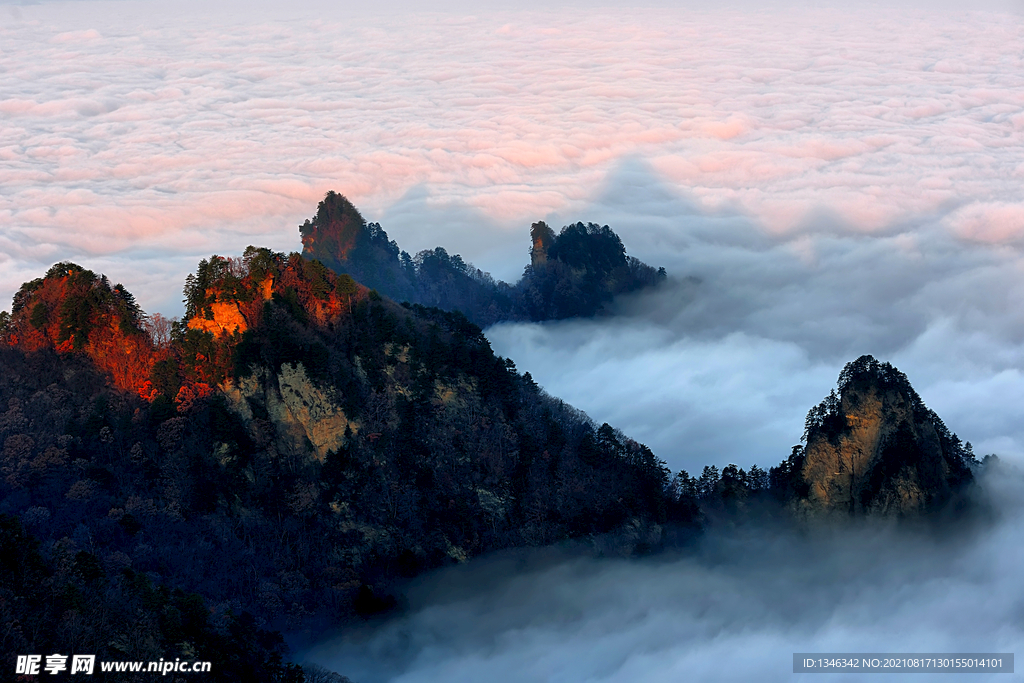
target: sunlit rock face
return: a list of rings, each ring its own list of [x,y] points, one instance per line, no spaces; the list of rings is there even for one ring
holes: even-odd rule
[[[936,509],[948,503],[972,478],[969,464],[973,459],[969,443],[965,446],[922,401],[903,374],[887,363],[879,363],[869,355],[847,365],[840,377],[838,395],[834,392],[808,414],[805,450],[797,467],[797,509],[812,515],[857,516],[867,515],[896,516],[919,515]]]
[[[231,334],[235,332],[245,332],[249,326],[237,303],[229,302],[216,302],[210,305],[212,315],[210,319],[198,316],[191,318],[188,322],[188,328],[212,333],[216,337],[225,334]]]
[[[312,452],[319,461],[323,462],[328,452],[342,447],[346,441],[346,429],[351,435],[359,432],[359,424],[349,420],[334,399],[332,389],[319,386],[308,378],[303,363],[285,364],[275,376],[262,367],[246,377],[226,381],[221,388],[232,410],[251,427],[254,416],[252,408],[254,402],[274,426],[279,451],[291,454],[304,454]]]

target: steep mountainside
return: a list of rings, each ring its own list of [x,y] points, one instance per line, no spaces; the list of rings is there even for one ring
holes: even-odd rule
[[[972,477],[970,465],[975,461],[969,442],[965,446],[923,402],[904,374],[887,363],[880,363],[870,356],[863,356],[844,368],[835,391],[808,414],[805,433],[806,447],[789,463],[795,508],[810,514],[907,516],[930,512],[946,504]]]
[[[80,559],[90,567],[60,580],[77,591],[110,588],[141,572],[154,584],[199,593],[218,615],[253,613],[258,628],[312,628],[390,607],[389,587],[403,577],[498,548],[547,543],[565,538],[613,531],[649,544],[674,510],[663,495],[668,473],[648,449],[547,395],[509,361],[495,356],[479,329],[458,313],[398,304],[303,257],[250,248],[241,259],[205,259],[186,283],[186,316],[163,342],[144,334],[138,324],[121,332],[149,372],[126,381],[94,352],[120,324],[119,309],[100,278],[65,263],[26,288],[4,328],[0,382],[0,513],[19,516],[49,562]],[[69,271],[77,273],[100,300],[62,342],[63,316],[52,322],[50,311],[71,310],[79,291],[65,286]],[[57,612],[58,627],[87,639],[109,637],[63,621]]]
[[[112,659],[157,660],[217,651],[217,680],[301,681],[303,672],[282,663],[283,647],[274,629],[308,633],[395,607],[404,578],[497,549],[581,538],[616,552],[643,552],[691,538],[707,525],[800,514],[903,515],[932,512],[951,500],[971,479],[972,454],[921,401],[903,374],[866,356],[845,367],[836,393],[808,414],[806,446],[772,469],[707,466],[698,478],[681,471],[673,477],[649,449],[547,394],[509,360],[495,356],[481,330],[461,313],[395,302],[302,256],[249,247],[241,258],[206,258],[185,282],[186,317],[165,327],[141,312],[125,289],[73,264],[62,263],[18,291],[11,315],[0,316],[0,631],[9,652],[53,652],[72,647]],[[615,241],[607,234],[567,243],[535,225],[534,266],[594,259],[569,247]]]
[[[543,222],[531,226],[531,261],[518,284],[512,285],[495,280],[441,247],[420,252],[414,258],[399,248],[377,223],[366,224],[356,208],[343,196],[331,191],[319,205],[316,215],[300,227],[305,256],[319,260],[337,273],[348,273],[355,279],[396,300],[460,311],[473,322],[483,326],[506,320],[543,320],[596,316],[614,296],[656,285],[666,277],[664,269],[655,269],[627,255],[620,239],[608,226],[578,223],[566,227],[557,235]]]

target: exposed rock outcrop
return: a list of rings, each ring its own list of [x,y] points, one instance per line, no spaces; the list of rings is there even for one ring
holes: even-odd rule
[[[338,405],[331,389],[319,386],[309,379],[302,363],[283,363],[275,377],[263,368],[257,368],[248,376],[225,382],[221,388],[230,408],[249,425],[254,420],[253,403],[260,412],[266,411],[269,421],[274,425],[278,450],[295,455],[313,453],[321,463],[330,451],[336,451],[346,444],[346,433],[354,435],[359,432],[359,424],[349,419]]]
[[[241,334],[259,322],[263,302],[271,300],[274,292],[275,279],[271,273],[266,273],[261,280],[251,278],[243,298],[238,296],[239,292],[221,292],[214,288],[206,287],[200,292],[197,284],[200,280],[193,278],[191,287],[186,285],[188,311],[186,322],[187,328],[213,334],[215,338],[222,335]],[[246,268],[245,261],[226,259],[214,256],[200,264],[200,278],[204,284],[217,277],[223,271],[238,270],[243,273]],[[256,261],[266,258],[268,252],[250,247],[246,257],[250,266]]]
[[[947,504],[972,477],[969,465],[973,458],[969,444],[964,445],[924,403],[911,386],[905,375],[887,363],[880,363],[870,356],[863,356],[845,367],[839,379],[839,394],[833,391],[824,402],[809,412],[805,434],[806,446],[791,462],[795,509],[808,514],[854,516],[870,515],[905,516],[925,513]]]
[[[222,334],[228,334],[245,332],[249,326],[237,303],[233,302],[216,302],[209,305],[212,314],[210,319],[200,316],[191,317],[188,322],[188,328],[212,333],[216,337]]]
[[[556,238],[555,234],[545,222],[542,221],[531,225],[531,238],[532,242],[531,253],[531,266],[535,269],[546,267],[548,259],[548,252]]]

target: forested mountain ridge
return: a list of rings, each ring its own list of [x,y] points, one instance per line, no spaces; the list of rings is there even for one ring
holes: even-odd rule
[[[7,646],[54,651],[64,635],[114,659],[157,659],[232,635],[236,623],[250,624],[224,651],[250,654],[248,664],[271,672],[262,680],[286,680],[278,643],[258,629],[313,629],[390,608],[393,583],[421,571],[492,550],[615,531],[650,546],[658,526],[677,512],[664,495],[668,473],[650,450],[548,395],[509,361],[495,356],[479,328],[460,314],[394,302],[301,256],[250,248],[240,259],[205,259],[185,284],[186,316],[163,329],[145,316],[101,276],[67,263],[24,287],[0,331],[0,513],[5,514],[4,542],[19,544],[25,532],[41,540],[33,560],[46,580],[75,598],[25,597],[32,581],[11,579]],[[126,376],[93,353],[116,334],[130,341],[138,370]],[[160,615],[177,609],[176,597],[198,602],[208,619],[175,626]],[[125,614],[92,614],[92,601],[105,591],[118,596]],[[35,618],[24,609],[44,603]]]
[[[299,226],[305,256],[319,260],[337,273],[345,273],[395,300],[460,311],[473,322],[484,327],[496,322],[518,320],[539,321],[599,315],[615,296],[657,285],[667,277],[664,268],[656,269],[626,255],[621,239],[607,226],[579,223],[564,227],[558,235],[542,221],[531,227],[531,260],[519,282],[513,285],[496,280],[463,260],[458,254],[450,255],[442,246],[411,256],[400,248],[376,222],[367,224],[356,208],[342,195],[332,191],[319,203],[316,215]]]
[[[0,546],[19,549],[1,569],[0,606],[5,652],[58,651],[69,642],[112,659],[156,659],[218,650],[218,680],[301,680],[302,672],[282,664],[283,646],[273,630],[310,631],[392,608],[400,581],[425,570],[497,549],[608,535],[620,552],[643,552],[695,536],[704,525],[786,515],[802,506],[827,508],[830,500],[808,494],[820,478],[813,466],[821,440],[848,434],[856,411],[833,398],[809,414],[807,446],[771,470],[705,467],[699,477],[670,473],[649,449],[545,393],[509,360],[495,356],[480,329],[459,313],[395,302],[309,259],[250,247],[241,258],[205,258],[184,285],[186,317],[172,323],[144,315],[124,288],[73,264],[62,263],[22,288],[0,331]],[[912,393],[905,376],[867,356],[847,366],[840,378],[841,400],[899,392],[910,414],[929,421],[945,457],[945,480],[929,479],[932,465],[914,465],[926,451],[897,439],[878,453],[885,465],[866,476],[874,492],[851,514],[910,514],[932,511],[970,480],[971,454]],[[929,504],[897,506],[883,501],[902,500],[903,482],[913,480]],[[903,405],[890,397],[877,402],[884,414]],[[539,232],[535,258],[552,244]]]

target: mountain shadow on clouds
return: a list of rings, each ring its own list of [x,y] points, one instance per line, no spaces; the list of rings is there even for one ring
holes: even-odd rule
[[[695,202],[685,197],[661,178],[657,171],[644,158],[632,156],[623,159],[614,166],[605,178],[597,194],[590,204],[603,210],[620,211],[623,215],[636,217],[638,213],[648,220],[652,217],[676,219],[680,217],[701,215],[705,213]],[[634,211],[637,206],[643,207],[641,212]]]
[[[377,222],[388,227],[388,234],[412,255],[439,244],[458,245],[461,254],[498,279],[512,281],[521,275],[521,259],[528,247],[523,238],[521,227],[500,221],[479,208],[463,201],[454,200],[440,201],[427,185],[422,183],[413,186],[384,210]]]
[[[697,197],[688,195],[683,189],[670,183],[644,158],[628,156],[613,167],[592,199],[577,210],[584,215],[599,215],[628,231],[636,253],[640,255],[655,254],[668,259],[668,268],[673,271],[685,270],[677,260],[694,256],[686,251],[707,242],[723,246],[733,246],[762,251],[769,249],[778,242],[760,229],[750,217],[728,207],[711,208],[701,203]]]

